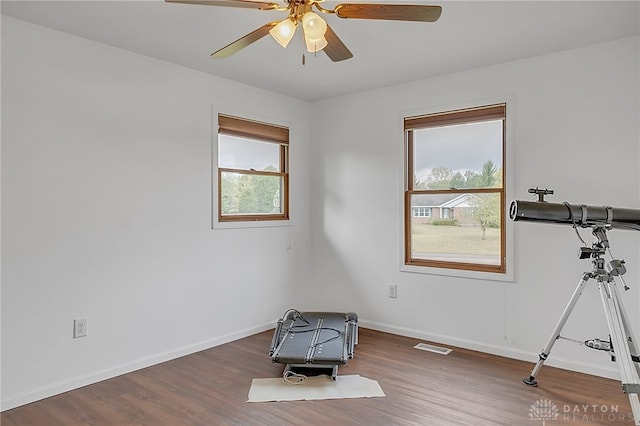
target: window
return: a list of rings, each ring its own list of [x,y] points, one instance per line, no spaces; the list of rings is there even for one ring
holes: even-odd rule
[[[288,186],[288,157],[289,129],[284,127],[218,114],[218,163],[217,167],[218,187],[218,218],[219,222],[246,221],[285,220],[289,219]]]
[[[504,168],[506,113],[506,103],[404,118],[406,152],[404,219],[404,261],[406,265],[501,273],[506,273],[505,200],[505,172]],[[427,208],[430,213],[424,215]]]
[[[430,217],[431,215],[431,209],[428,207],[413,207],[413,216],[416,217]]]
[[[449,218],[453,219],[455,218],[454,214],[454,210],[451,208],[444,208],[441,210],[442,214],[442,218]]]

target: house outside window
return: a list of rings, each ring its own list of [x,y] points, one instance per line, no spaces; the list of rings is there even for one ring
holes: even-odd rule
[[[505,174],[504,164],[506,140],[506,103],[498,104],[404,118],[406,163],[405,173],[404,258],[405,265],[487,272],[506,273]],[[420,217],[415,214],[416,207],[429,208],[430,217]]]
[[[218,186],[217,190],[218,222],[227,222],[288,220],[289,216],[288,188],[289,184],[288,163],[289,132],[288,128],[227,115],[219,114],[218,119],[217,170]]]

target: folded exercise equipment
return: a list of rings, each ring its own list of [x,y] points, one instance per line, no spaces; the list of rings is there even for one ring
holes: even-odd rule
[[[282,363],[286,365],[283,375],[285,379],[292,376],[304,379],[304,375],[296,374],[293,370],[313,368],[331,370],[331,376],[335,381],[337,374],[338,366],[346,364],[348,359],[353,358],[354,349],[358,339],[358,316],[354,313],[316,312],[300,312],[294,309],[290,309],[278,320],[273,337],[269,353],[274,363]]]

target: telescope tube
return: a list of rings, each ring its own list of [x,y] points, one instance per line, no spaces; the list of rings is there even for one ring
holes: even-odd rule
[[[544,201],[525,201],[515,200],[511,202],[509,214],[512,221],[528,221],[575,225],[583,227],[606,226],[612,228],[640,230],[640,209],[618,208],[606,206],[573,205],[568,203],[551,203]]]

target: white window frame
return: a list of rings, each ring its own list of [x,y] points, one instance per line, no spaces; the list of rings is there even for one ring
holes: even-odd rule
[[[428,207],[414,207],[412,208],[413,212],[413,217],[424,218],[430,218],[431,214],[432,208]],[[416,214],[416,213],[420,213],[421,214]]]

